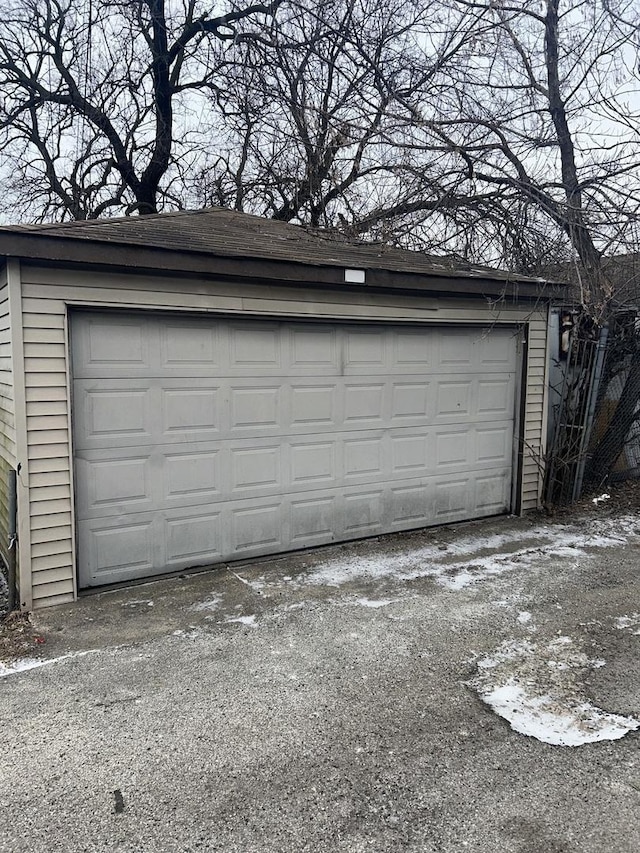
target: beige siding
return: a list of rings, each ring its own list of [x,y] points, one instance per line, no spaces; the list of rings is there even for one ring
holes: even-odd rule
[[[523,463],[522,508],[524,512],[539,507],[542,485],[542,469],[545,450],[544,441],[546,434],[546,412],[545,401],[547,381],[546,374],[548,362],[547,353],[547,336],[548,314],[545,306],[530,317],[528,333],[528,353],[526,399],[526,412],[523,433]]]
[[[9,303],[9,289],[5,270],[0,271],[0,456],[11,465],[15,465],[15,412],[13,388],[11,337]]]
[[[9,306],[9,291],[6,267],[0,271],[0,554],[6,565],[8,557],[8,531],[9,527],[8,510],[8,473],[16,466],[15,431],[15,412],[12,363],[11,320]]]
[[[34,607],[70,601],[75,593],[73,523],[73,498],[70,456],[69,380],[66,351],[66,319],[68,306],[169,309],[297,318],[357,319],[414,322],[529,324],[529,369],[525,392],[523,510],[537,507],[540,493],[540,457],[543,452],[544,381],[546,366],[546,309],[506,302],[497,306],[483,299],[387,294],[350,293],[328,289],[282,287],[240,283],[65,271],[25,265],[21,267],[27,437],[29,452],[30,525]]]

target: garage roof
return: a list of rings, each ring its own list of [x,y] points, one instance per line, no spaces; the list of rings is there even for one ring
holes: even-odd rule
[[[366,286],[490,293],[518,290],[519,295],[538,295],[547,283],[545,279],[514,275],[503,271],[460,263],[380,243],[353,241],[327,230],[309,228],[220,208],[210,208],[199,211],[184,211],[143,216],[47,224],[0,226],[0,254],[34,260],[80,263],[214,274],[239,275],[270,279],[324,282],[328,284],[345,284],[344,269],[367,270]],[[211,263],[213,258],[229,260],[232,264]],[[283,271],[283,263],[289,266],[289,275]]]

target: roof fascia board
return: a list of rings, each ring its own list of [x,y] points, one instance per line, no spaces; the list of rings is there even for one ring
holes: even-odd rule
[[[249,279],[286,284],[317,284],[351,290],[366,290],[435,292],[457,295],[476,295],[492,297],[550,298],[563,292],[557,285],[549,289],[543,280],[496,278],[453,271],[450,275],[366,268],[366,283],[344,283],[344,266],[314,265],[285,260],[232,257],[135,245],[73,239],[15,232],[9,234],[0,232],[0,254],[33,262],[43,262],[57,266],[74,265],[91,266],[95,268],[170,274],[185,273],[217,278]]]

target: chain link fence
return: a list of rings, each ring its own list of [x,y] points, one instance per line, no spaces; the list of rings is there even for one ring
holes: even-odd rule
[[[614,316],[607,328],[599,329],[584,323],[579,315],[561,311],[555,332],[559,338],[553,362],[551,386],[552,416],[546,465],[545,500],[547,504],[569,504],[579,499],[584,490],[596,490],[608,482],[640,476],[640,324],[637,313],[626,311]]]
[[[587,472],[591,486],[597,488],[606,480],[612,482],[640,476],[640,323],[636,314],[627,312],[614,318],[610,325],[610,340],[599,391],[594,421],[591,428]]]

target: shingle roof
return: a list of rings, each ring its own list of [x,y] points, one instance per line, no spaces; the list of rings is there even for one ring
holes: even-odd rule
[[[495,281],[517,281],[541,284],[545,279],[514,275],[503,271],[464,264],[379,243],[349,241],[333,232],[299,226],[221,208],[210,208],[200,211],[185,211],[152,215],[48,224],[5,226],[0,227],[0,244],[4,235],[28,235],[115,246],[134,246],[162,249],[189,254],[212,255],[217,257],[274,260],[314,266],[372,269],[446,277],[491,279]],[[7,251],[0,246],[0,254]]]

